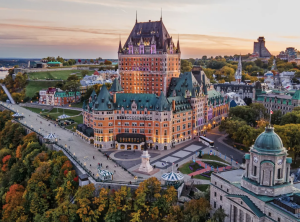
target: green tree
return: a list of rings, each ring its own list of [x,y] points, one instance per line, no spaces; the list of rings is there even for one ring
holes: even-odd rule
[[[189,201],[184,204],[184,212],[183,210],[184,216],[184,221],[189,222],[194,222],[205,221],[208,217],[210,209],[210,205],[209,201],[204,198],[201,198],[197,200],[192,199],[194,200]]]
[[[228,218],[228,216],[225,212],[223,208],[220,208],[216,210],[211,219],[214,221],[218,222],[222,222],[224,221],[227,216]]]
[[[187,72],[190,72],[191,71],[193,66],[192,63],[187,60],[181,59],[181,71],[180,69],[181,73]]]
[[[82,70],[81,73],[82,77],[84,77],[89,74],[88,70]]]
[[[276,112],[275,110],[271,116],[271,124],[276,125],[274,124],[279,125],[281,123],[282,117],[283,116],[281,111],[280,110],[276,110]]]

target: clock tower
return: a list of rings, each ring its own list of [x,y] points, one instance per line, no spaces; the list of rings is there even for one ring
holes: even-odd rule
[[[245,155],[246,162],[245,164],[246,168],[241,184],[241,186],[245,188],[258,195],[275,196],[284,194],[292,192],[292,183],[290,179],[290,166],[292,162],[291,158],[287,157],[287,150],[283,146],[281,138],[274,132],[274,127],[268,126],[263,133],[258,136],[254,144],[250,149],[250,154]]]

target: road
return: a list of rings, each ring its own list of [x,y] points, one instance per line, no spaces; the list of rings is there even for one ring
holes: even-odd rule
[[[245,153],[230,146],[223,142],[222,143],[222,139],[227,135],[225,133],[221,132],[219,132],[218,127],[216,127],[208,132],[206,135],[207,138],[212,140],[214,141],[214,145],[217,150],[217,147],[219,151],[229,157],[233,156],[233,160],[237,161],[238,163],[242,163],[243,157]]]

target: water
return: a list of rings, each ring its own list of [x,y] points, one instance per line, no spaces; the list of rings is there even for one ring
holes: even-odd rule
[[[8,71],[0,71],[0,79],[4,79],[6,76],[7,74],[8,76]]]

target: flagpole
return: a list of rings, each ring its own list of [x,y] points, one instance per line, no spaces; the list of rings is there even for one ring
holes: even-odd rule
[[[272,111],[272,99],[271,97],[271,102],[270,113],[269,126],[270,128],[271,126],[271,117],[272,113],[271,115]]]

